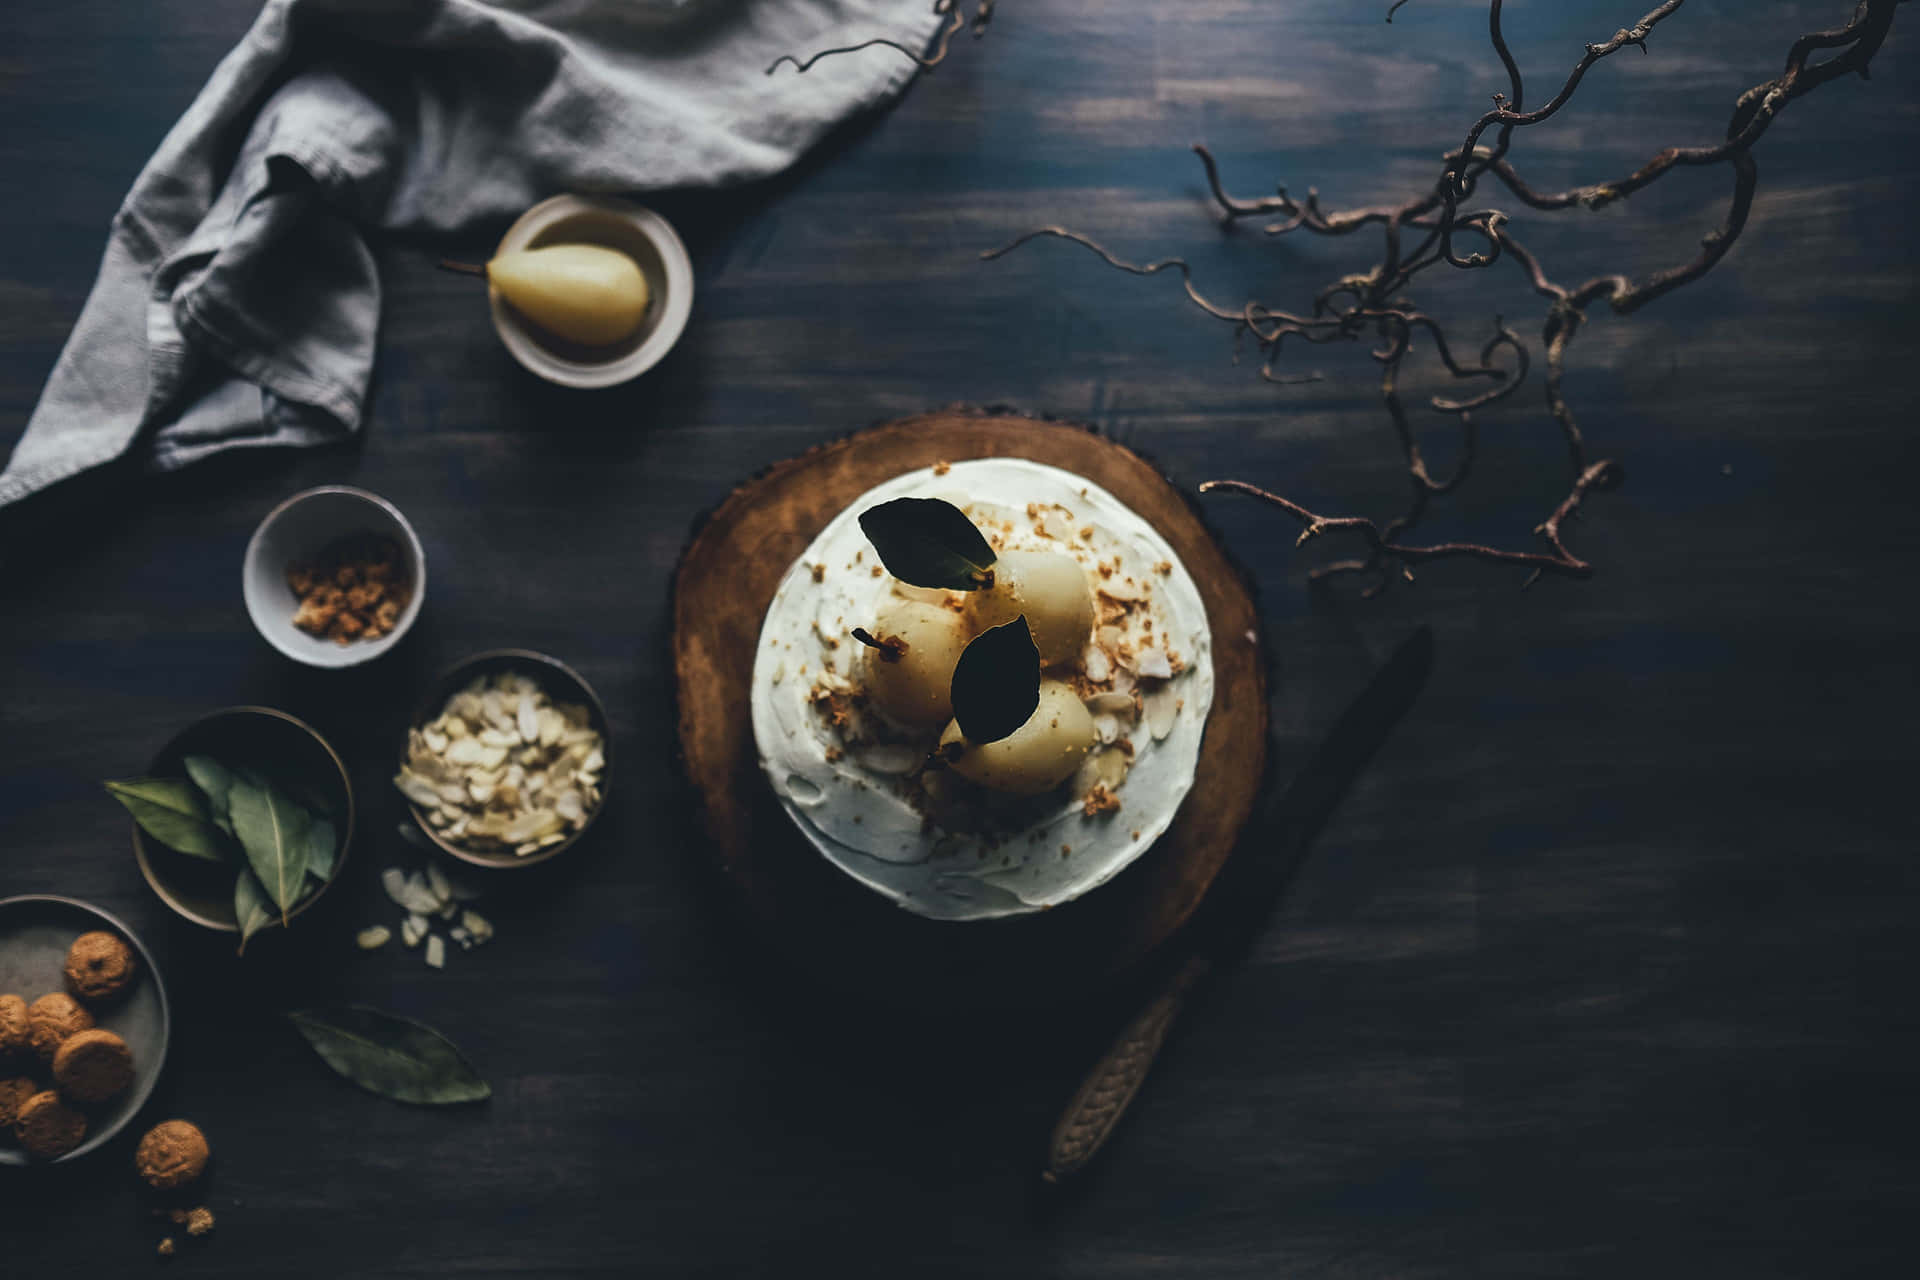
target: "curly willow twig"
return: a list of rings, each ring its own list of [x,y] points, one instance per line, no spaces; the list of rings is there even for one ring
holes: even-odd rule
[[[875,47],[893,48],[926,70],[936,67],[947,57],[953,36],[966,24],[975,38],[983,36],[991,23],[996,0],[978,0],[972,20],[965,19],[957,0],[934,0],[932,12],[949,18],[936,38],[933,52],[925,56],[892,38],[876,37],[854,44],[820,50],[803,59],[791,54],[780,55],[766,69],[765,74],[772,75],[782,64],[792,64],[798,73],[805,73],[822,59]]]
[[[1802,36],[1791,45],[1783,72],[1739,96],[1721,142],[1710,146],[1665,148],[1619,180],[1550,193],[1531,188],[1507,157],[1517,131],[1558,115],[1594,64],[1632,45],[1646,52],[1649,35],[1685,3],[1667,0],[1606,41],[1588,45],[1556,94],[1537,109],[1525,110],[1525,80],[1502,31],[1503,0],[1489,0],[1489,37],[1508,78],[1508,89],[1475,121],[1431,188],[1404,203],[1328,212],[1314,189],[1298,200],[1281,185],[1273,195],[1244,200],[1225,191],[1215,159],[1204,145],[1193,146],[1223,220],[1266,219],[1265,233],[1341,236],[1378,226],[1382,240],[1381,260],[1323,286],[1304,311],[1280,311],[1251,301],[1235,309],[1209,300],[1194,287],[1186,261],[1173,257],[1142,266],[1125,262],[1085,235],[1055,225],[1037,229],[981,256],[992,260],[1036,238],[1061,238],[1086,248],[1117,269],[1144,276],[1177,270],[1190,300],[1208,315],[1234,325],[1236,339],[1250,334],[1262,352],[1261,376],[1275,382],[1313,381],[1318,375],[1279,379],[1272,369],[1288,339],[1312,345],[1372,338],[1382,371],[1381,392],[1406,464],[1411,494],[1404,513],[1383,525],[1365,517],[1327,517],[1245,480],[1209,481],[1201,491],[1245,493],[1270,504],[1303,524],[1301,542],[1326,533],[1355,533],[1365,545],[1365,555],[1320,566],[1311,575],[1316,582],[1338,574],[1368,574],[1372,596],[1417,562],[1459,557],[1528,568],[1527,586],[1544,573],[1587,578],[1594,567],[1567,547],[1562,532],[1589,494],[1618,486],[1624,473],[1613,460],[1593,460],[1562,387],[1567,349],[1588,318],[1587,307],[1600,300],[1624,315],[1705,275],[1722,259],[1745,228],[1758,184],[1752,148],[1789,103],[1841,75],[1867,73],[1903,0],[1859,0],[1848,22]],[[1514,394],[1529,371],[1529,351],[1518,335],[1497,318],[1476,362],[1456,359],[1439,324],[1402,297],[1402,289],[1430,267],[1482,270],[1506,258],[1547,303],[1542,332],[1545,404],[1567,447],[1569,490],[1536,530],[1546,549],[1527,552],[1471,542],[1408,542],[1432,499],[1458,487],[1473,465],[1477,446],[1473,411]],[[1731,196],[1721,224],[1706,235],[1694,257],[1637,281],[1616,273],[1569,286],[1555,281],[1498,209],[1465,207],[1486,177],[1533,210],[1597,209],[1640,191],[1675,168],[1725,165],[1731,177]],[[1399,371],[1417,336],[1428,340],[1453,379],[1485,385],[1476,394],[1430,398],[1430,408],[1458,420],[1460,461],[1447,477],[1431,475],[1396,389]],[[1479,246],[1462,252],[1462,238]]]

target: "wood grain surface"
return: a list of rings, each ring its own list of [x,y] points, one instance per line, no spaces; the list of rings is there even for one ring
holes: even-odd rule
[[[1054,1004],[1060,989],[1085,989],[1141,961],[1187,920],[1231,853],[1266,775],[1266,664],[1258,643],[1258,616],[1244,580],[1178,491],[1138,454],[1079,427],[1015,415],[945,410],[881,425],[775,465],[735,490],[702,525],[675,572],[673,648],[682,762],[700,797],[714,851],[760,918],[782,932],[785,955],[860,994],[998,1004],[1019,993]],[[1192,577],[1207,611],[1217,695],[1191,790],[1173,824],[1146,854],[1094,894],[1033,917],[964,926],[913,917],[842,876],[807,844],[778,805],[759,765],[751,726],[750,685],[761,625],[781,579],[822,528],[870,488],[911,470],[982,457],[1020,457],[1069,470],[1106,490],[1162,533]],[[1036,989],[1022,979],[1046,971],[1053,981]]]
[[[1429,688],[1333,817],[1249,960],[1197,991],[1125,1125],[1069,1199],[1038,1198],[1037,1175],[1059,1108],[1140,999],[1138,988],[1075,994],[1044,1012],[850,1004],[781,965],[713,865],[695,802],[675,771],[669,580],[692,527],[747,475],[864,426],[955,403],[1005,404],[1091,425],[1162,467],[1180,488],[1237,474],[1332,511],[1394,515],[1406,485],[1372,363],[1359,345],[1289,353],[1312,385],[1269,386],[1168,278],[1125,278],[1061,243],[977,257],[1038,223],[1074,224],[1140,261],[1182,253],[1214,296],[1300,305],[1371,246],[1219,229],[1187,144],[1206,140],[1238,191],[1317,187],[1329,208],[1389,198],[1427,181],[1504,80],[1477,0],[1413,0],[1389,24],[1364,0],[1006,0],[989,33],[775,183],[723,192],[646,194],[688,240],[699,288],[686,337],[646,379],[586,396],[538,383],[501,349],[474,285],[431,264],[487,251],[501,225],[446,243],[380,242],[384,322],[366,435],[351,449],[232,457],[162,478],[129,469],[67,485],[0,520],[0,891],[69,893],[126,918],[156,952],[176,1008],[169,1067],[147,1116],[197,1119],[214,1142],[216,1236],[173,1269],[193,1277],[869,1277],[1160,1280],[1892,1277],[1911,1268],[1920,1041],[1920,831],[1911,797],[1920,702],[1912,365],[1920,298],[1920,13],[1905,5],[1873,72],[1797,101],[1757,150],[1761,188],[1746,235],[1712,276],[1629,317],[1598,316],[1574,347],[1565,384],[1596,450],[1623,460],[1627,484],[1589,504],[1568,537],[1599,569],[1583,584],[1440,564],[1372,603],[1305,589],[1306,568],[1332,554],[1247,501],[1202,499],[1224,545],[1254,572],[1272,654],[1276,777],[1287,775],[1411,626],[1435,626]],[[0,448],[19,433],[86,295],[111,218],[139,168],[255,14],[255,0],[10,5],[0,77]],[[357,928],[398,922],[377,873],[424,856],[392,834],[405,806],[387,782],[419,686],[460,656],[511,644],[547,651],[580,670],[605,699],[621,775],[591,839],[488,895],[496,940],[431,972],[411,952],[354,950]],[[352,768],[365,832],[341,881],[294,927],[247,950],[175,920],[143,885],[103,778],[126,776],[195,716],[236,702],[280,706],[320,728]],[[433,584],[407,641],[362,671],[296,669],[251,632],[239,594],[241,553],[257,520],[292,491],[329,481],[364,485],[402,508],[426,542]],[[1520,151],[1541,184],[1606,180],[1666,145],[1714,141],[1738,92],[1777,72],[1793,36],[1845,20],[1852,0],[1691,0],[1648,47],[1608,59]],[[140,1275],[160,1234],[130,1182],[131,1133],[70,1171],[0,1179],[0,1275]],[[435,1112],[388,1105],[331,1076],[280,1017],[284,1009],[354,999],[424,1020],[455,1038],[495,1087],[485,1107]],[[1689,171],[1601,214],[1515,212],[1515,228],[1570,276],[1679,261],[1720,214],[1721,178]],[[1435,534],[1521,540],[1562,492],[1564,461],[1534,384],[1483,418],[1474,479],[1433,511]],[[1646,10],[1644,0],[1508,4],[1515,53],[1537,84]],[[1514,272],[1437,276],[1422,300],[1474,335],[1498,314],[1537,335],[1538,307]],[[1451,464],[1444,421],[1414,414],[1436,472]],[[1441,382],[1410,363],[1409,405]]]

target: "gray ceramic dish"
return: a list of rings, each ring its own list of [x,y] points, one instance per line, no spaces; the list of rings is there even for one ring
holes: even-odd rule
[[[635,262],[648,283],[650,301],[637,332],[611,347],[581,347],[547,334],[523,317],[490,284],[489,299],[495,330],[515,359],[531,372],[556,384],[585,389],[609,387],[632,379],[656,365],[677,342],[689,321],[694,285],[690,255],[672,226],[652,211],[616,198],[563,195],[540,202],[516,221],[499,244],[497,254],[564,244],[590,244],[619,250]]]
[[[315,781],[334,816],[340,842],[333,877],[290,909],[290,919],[307,910],[337,881],[351,851],[356,817],[354,794],[346,768],[337,753],[311,726],[286,712],[264,707],[240,706],[220,710],[198,719],[173,737],[152,760],[148,774],[163,777],[185,777],[183,758],[194,753],[258,764],[268,760],[283,761],[287,771]],[[150,887],[176,913],[202,927],[227,932],[239,931],[232,901],[237,868],[177,853],[147,836],[137,823],[130,823],[135,860]]]
[[[278,651],[297,662],[320,668],[344,668],[372,660],[397,645],[419,616],[427,585],[425,552],[412,526],[391,502],[363,490],[336,485],[305,490],[284,500],[264,517],[250,540],[242,561],[243,604],[260,635]],[[399,548],[412,592],[393,629],[377,639],[340,643],[307,633],[292,624],[299,603],[286,581],[288,566],[314,557],[339,538],[371,533],[391,539]]]
[[[511,671],[532,677],[555,703],[572,703],[587,706],[592,727],[601,734],[604,765],[601,774],[599,803],[587,813],[584,824],[559,843],[523,856],[507,852],[490,852],[466,848],[442,836],[419,806],[409,803],[409,809],[420,830],[439,848],[463,862],[486,868],[526,867],[544,862],[572,847],[594,824],[607,804],[613,772],[612,740],[603,703],[582,676],[555,658],[532,650],[501,649],[476,654],[447,669],[427,689],[414,710],[410,726],[421,726],[436,718],[452,696],[479,676]],[[406,745],[402,743],[396,769],[405,755]]]
[[[0,992],[18,994],[30,1003],[45,993],[65,990],[64,961],[72,942],[85,931],[108,930],[126,940],[139,957],[140,971],[132,986],[113,1001],[92,1008],[97,1024],[125,1039],[134,1057],[135,1075],[131,1086],[116,1099],[88,1110],[88,1132],[79,1147],[49,1163],[59,1163],[79,1158],[107,1143],[136,1116],[154,1089],[164,1066],[170,1033],[170,1010],[163,980],[150,952],[136,935],[112,915],[77,900],[47,894],[0,899]],[[36,1164],[9,1137],[0,1137],[0,1165]],[[12,1073],[16,1068],[7,1064],[0,1073]]]

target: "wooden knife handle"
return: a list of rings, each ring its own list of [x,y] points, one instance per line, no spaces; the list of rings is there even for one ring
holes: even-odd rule
[[[1052,1134],[1043,1180],[1055,1184],[1082,1168],[1099,1151],[1136,1095],[1190,989],[1211,967],[1205,955],[1196,954],[1188,959],[1129,1022],[1077,1089]]]

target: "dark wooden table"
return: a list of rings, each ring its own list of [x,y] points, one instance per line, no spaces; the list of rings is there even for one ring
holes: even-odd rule
[[[382,245],[388,304],[370,426],[356,449],[227,459],[160,480],[117,474],[71,484],[0,521],[0,892],[70,893],[124,914],[159,952],[178,1005],[174,1057],[149,1117],[192,1116],[217,1147],[216,1239],[178,1266],[197,1275],[1500,1276],[1877,1276],[1897,1273],[1916,1187],[1916,680],[1913,204],[1920,186],[1920,14],[1903,14],[1868,83],[1843,81],[1796,105],[1759,150],[1763,190],[1745,241],[1700,286],[1582,336],[1567,383],[1594,440],[1630,472],[1572,531],[1601,571],[1585,584],[1443,565],[1370,604],[1308,592],[1292,526],[1234,499],[1206,509],[1259,580],[1273,640],[1280,770],[1300,759],[1394,641],[1423,619],[1439,632],[1433,683],[1323,836],[1251,960],[1208,989],[1104,1161],[1070,1197],[1042,1199],[1034,1178],[1051,1119],[1129,994],[1064,990],[1044,1013],[878,1009],[788,976],[759,949],[709,865],[671,762],[665,582],[693,520],[755,468],[864,424],[947,402],[1002,403],[1089,422],[1158,459],[1179,483],[1241,474],[1333,510],[1392,514],[1404,485],[1362,350],[1313,351],[1319,384],[1267,387],[1167,280],[1133,281],[1058,243],[983,265],[975,254],[1039,222],[1070,222],[1138,258],[1184,252],[1216,294],[1294,302],[1371,247],[1217,231],[1186,143],[1210,140],[1242,189],[1317,183],[1331,205],[1389,198],[1424,180],[1500,80],[1478,4],[1414,4],[1386,27],[1375,4],[1023,0],[882,118],[849,126],[795,173],[754,190],[657,198],[692,244],[701,290],[685,341],[656,373],[620,391],[576,395],[534,381],[499,348],[468,282],[431,269],[439,245]],[[509,643],[547,650],[582,669],[607,699],[622,760],[613,806],[589,845],[490,899],[500,937],[435,973],[406,952],[357,953],[353,931],[392,918],[376,872],[415,861],[384,780],[417,681],[458,655]],[[0,75],[0,440],[21,428],[89,285],[109,219],[139,166],[252,16],[247,0],[14,5]],[[137,772],[169,733],[206,709],[265,702],[313,719],[349,757],[369,814],[349,879],[295,928],[247,956],[173,919],[142,885],[102,778]],[[432,597],[413,637],[369,671],[333,675],[293,667],[250,631],[237,587],[244,540],[279,497],[330,480],[372,487],[412,516],[433,559]],[[1734,94],[1776,70],[1793,35],[1844,19],[1846,0],[1700,0],[1652,48],[1607,62],[1566,117],[1527,141],[1542,182],[1604,178],[1660,145],[1716,137]],[[0,1180],[0,1271],[14,1277],[138,1274],[161,1231],[142,1214],[124,1140],[81,1166]],[[278,1017],[291,1004],[357,998],[424,1018],[455,1036],[495,1084],[485,1108],[423,1112],[369,1098],[328,1074]],[[1560,494],[1562,461],[1534,389],[1486,419],[1480,473],[1434,528],[1521,539]],[[1613,213],[1525,224],[1563,262],[1642,269],[1685,255],[1718,213],[1723,179],[1687,175]],[[1588,1],[1516,9],[1515,44],[1539,83],[1646,6]],[[1434,286],[1461,323],[1539,314],[1505,272]]]

